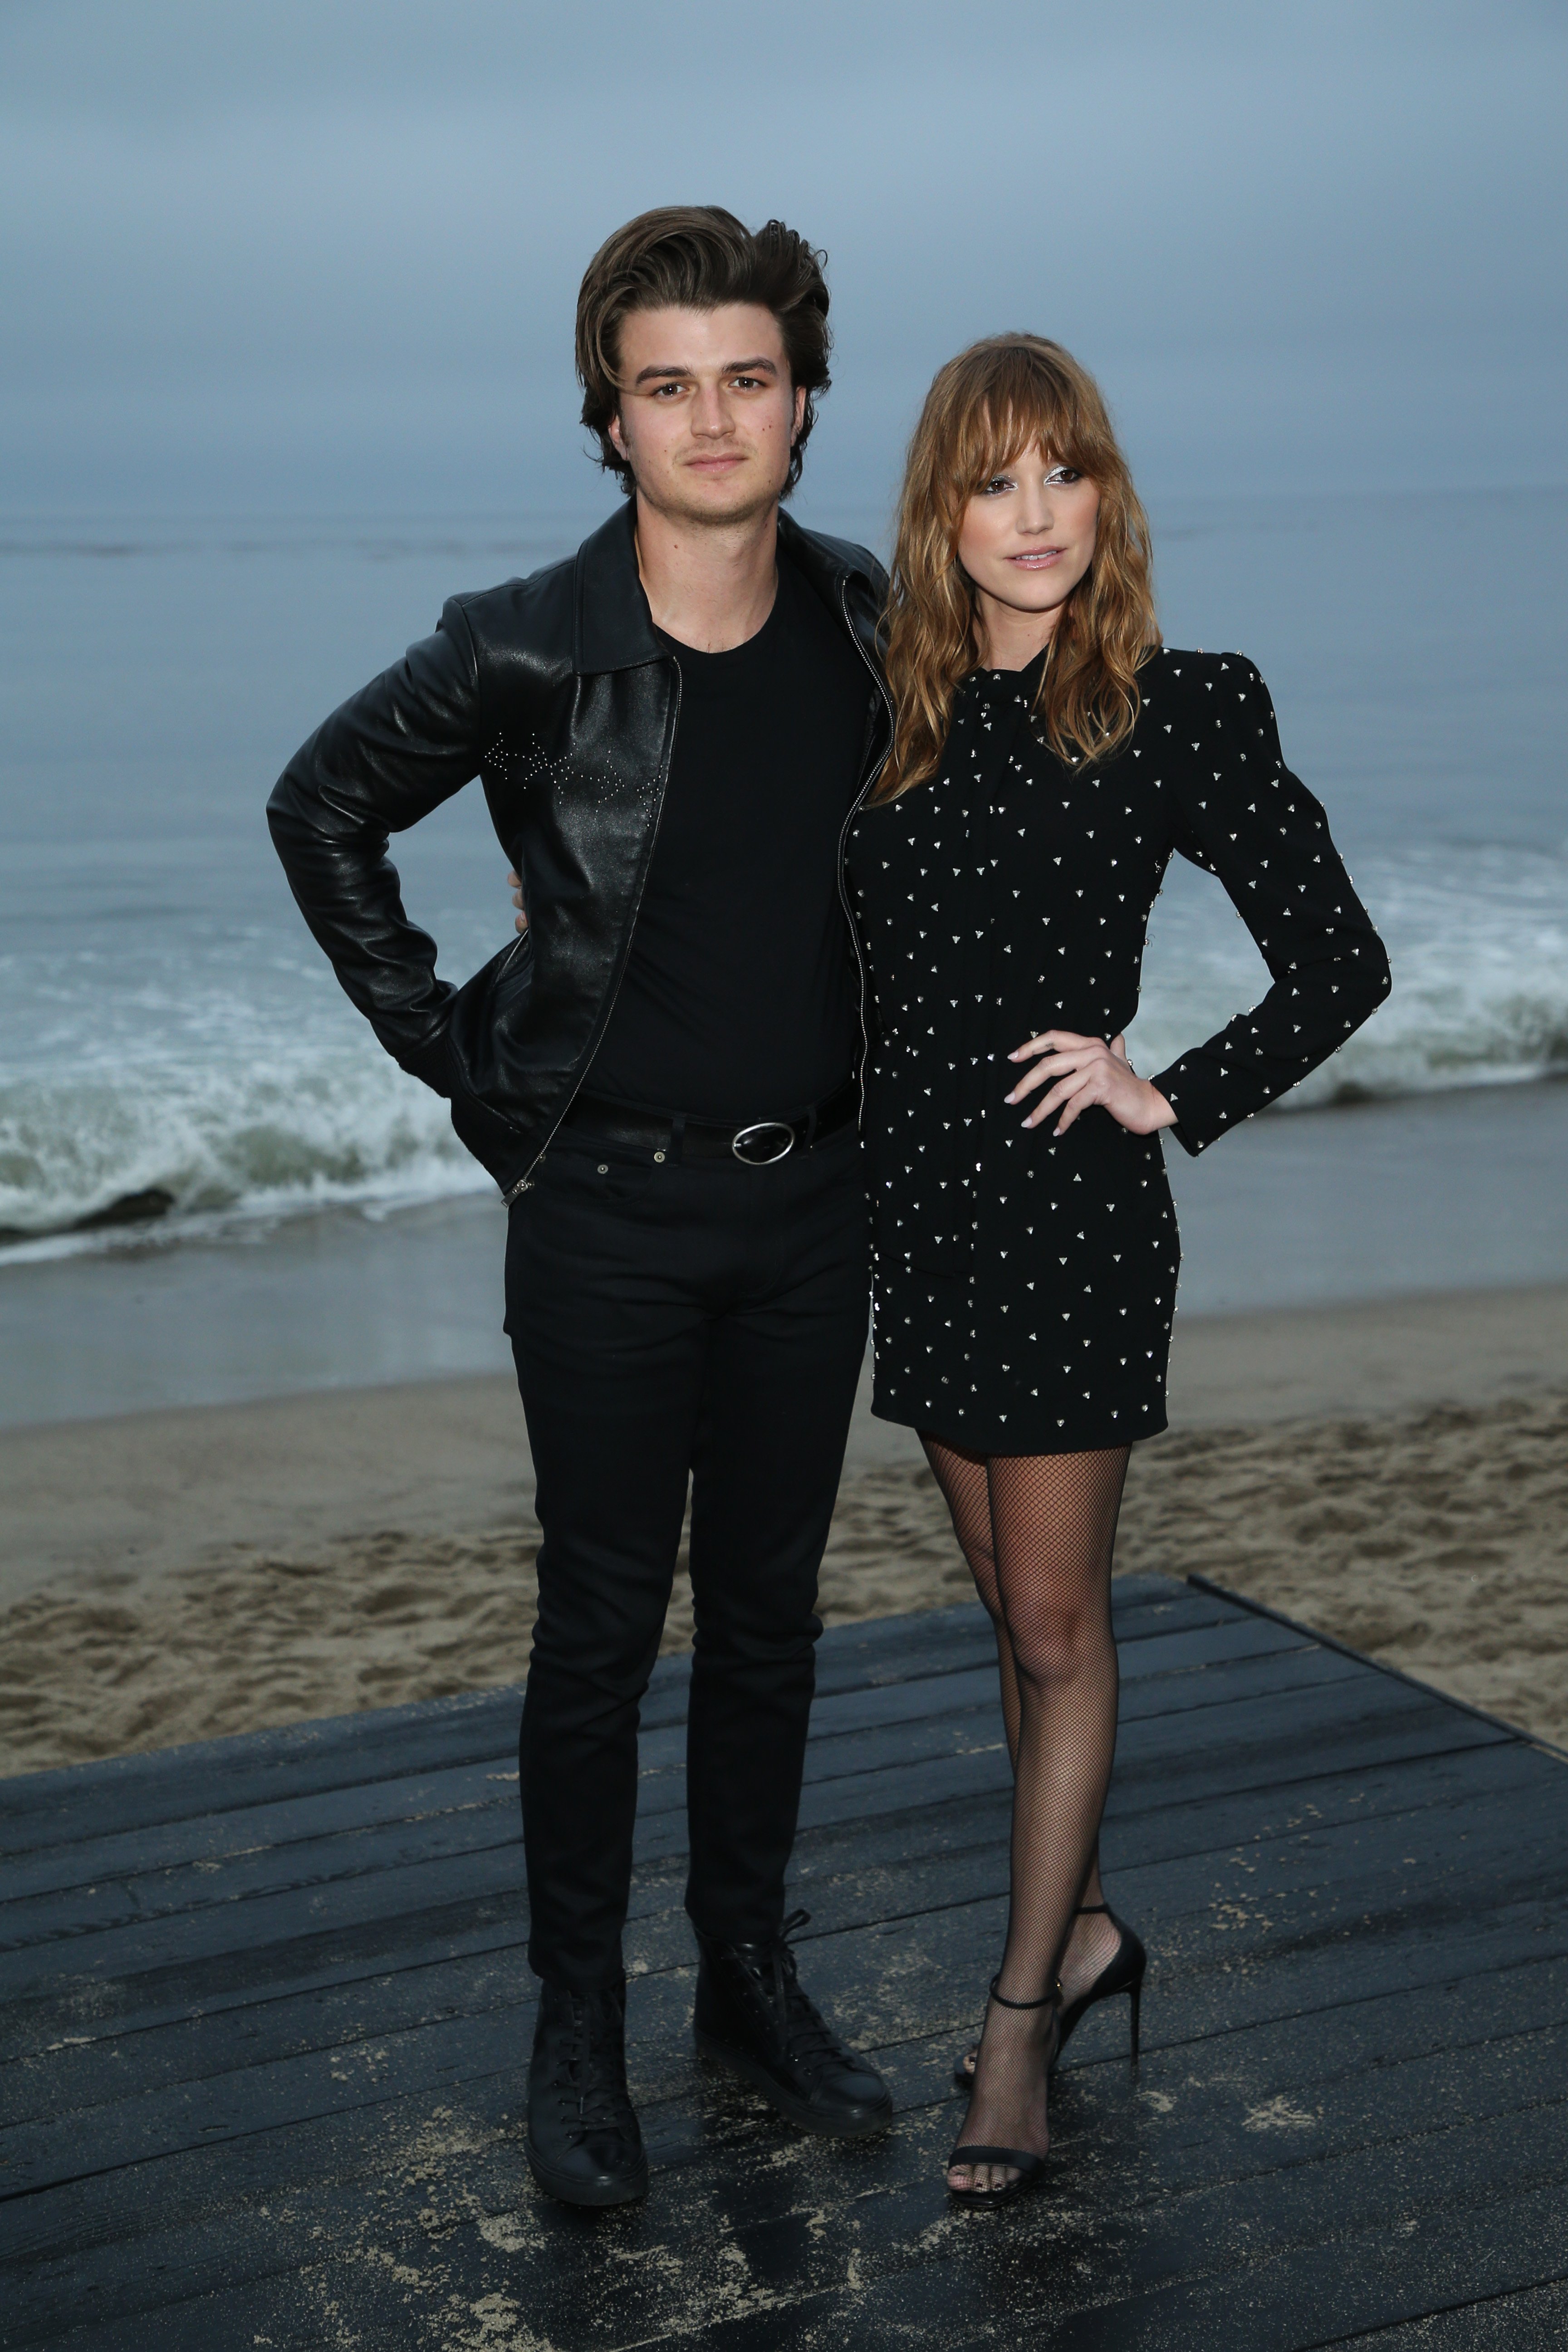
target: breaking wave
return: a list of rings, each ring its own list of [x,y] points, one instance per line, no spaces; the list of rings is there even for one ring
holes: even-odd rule
[[[453,1137],[446,1106],[383,1055],[307,942],[258,930],[247,940],[187,943],[140,967],[134,985],[91,950],[0,972],[9,1034],[23,1045],[0,1068],[0,1255],[11,1260],[156,1232],[169,1239],[343,1203],[372,1210],[488,1189],[489,1180]],[[1357,879],[1394,957],[1395,989],[1373,1020],[1289,1099],[1300,1107],[1536,1078],[1568,1070],[1568,859],[1524,851],[1432,849],[1359,861]],[[1213,883],[1185,869],[1173,875],[1154,915],[1142,1012],[1129,1044],[1138,1067],[1154,1071],[1260,994],[1267,979],[1251,942]],[[474,933],[473,963],[497,944]]]

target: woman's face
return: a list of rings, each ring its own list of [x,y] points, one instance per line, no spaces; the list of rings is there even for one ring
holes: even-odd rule
[[[993,626],[1013,615],[1053,623],[1062,605],[1089,569],[1095,550],[1100,496],[1098,486],[1075,469],[1057,462],[1037,446],[1016,457],[970,499],[963,520],[957,551],[960,562],[986,604],[991,599],[1008,612],[986,615]],[[1037,633],[1043,645],[1051,630]]]

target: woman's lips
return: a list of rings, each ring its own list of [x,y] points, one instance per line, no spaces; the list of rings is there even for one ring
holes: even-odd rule
[[[1063,551],[1056,547],[1044,550],[1023,551],[1009,557],[1007,561],[1021,567],[1032,570],[1045,568],[1059,560]]]

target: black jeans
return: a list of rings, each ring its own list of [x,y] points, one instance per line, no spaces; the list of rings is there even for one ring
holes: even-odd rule
[[[690,1859],[686,1907],[699,1928],[729,1940],[766,1937],[781,1923],[813,1689],[816,1592],[868,1330],[868,1224],[858,1146],[852,1129],[766,1169],[709,1160],[685,1165],[564,1136],[510,1213],[506,1310],[537,1476],[539,1602],[520,1740],[520,1779],[531,1917],[529,1959],[539,1975],[584,1991],[617,1979],[631,1870],[639,1702],[658,1654],[691,1476],[690,1562],[696,1624],[687,1747]]]

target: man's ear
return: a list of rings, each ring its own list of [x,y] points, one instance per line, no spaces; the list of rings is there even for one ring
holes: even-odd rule
[[[790,445],[793,449],[798,440],[803,424],[808,394],[806,386],[798,385],[794,388],[794,419]]]
[[[622,428],[618,409],[609,419],[606,428],[607,436],[618,455],[629,464],[631,461]]]

